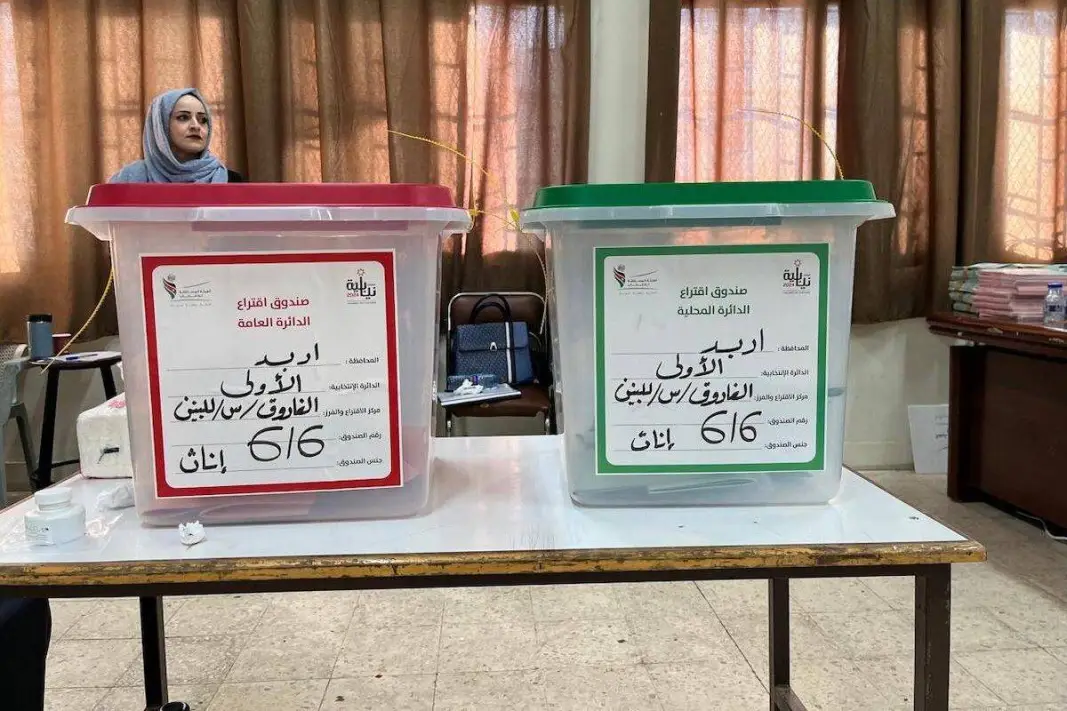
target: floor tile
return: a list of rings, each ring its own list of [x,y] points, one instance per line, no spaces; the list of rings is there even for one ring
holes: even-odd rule
[[[1030,648],[1036,645],[1009,627],[988,609],[980,607],[965,607],[952,610],[951,617],[952,624],[951,641],[953,653],[962,652]]]
[[[769,662],[768,649],[769,639],[768,618],[766,613],[732,615],[721,615],[725,628],[761,681],[766,682],[769,671]],[[826,659],[844,659],[844,653],[805,613],[793,613],[790,620],[791,634],[791,655],[794,660],[809,658]]]
[[[1055,598],[1061,602],[1067,603],[1067,570],[1055,569],[1047,569],[1027,573],[1023,576],[1027,582],[1048,595]]]
[[[956,565],[952,567],[952,601],[954,609],[970,606],[991,607],[998,605],[1024,604],[1047,597],[1041,591],[1018,576],[1003,570],[989,563]]]
[[[791,678],[794,691],[810,711],[885,711],[891,708],[890,703],[869,680],[864,677],[855,663],[843,660],[808,658],[795,660]]]
[[[137,599],[123,598],[98,602],[89,612],[78,619],[63,636],[66,639],[140,639],[140,629],[139,604]]]
[[[865,678],[875,686],[893,708],[909,709],[913,708],[914,664],[911,654],[891,657],[872,657],[854,662]],[[986,706],[995,707],[1003,701],[957,662],[953,661],[950,668],[950,704],[952,708],[980,708]]]
[[[63,637],[75,623],[97,606],[98,601],[92,600],[70,599],[52,599],[50,603],[52,625],[51,640],[56,641]]]
[[[810,615],[817,626],[851,659],[911,653],[914,648],[914,621],[901,611],[891,610],[886,612],[820,613]]]
[[[753,613],[766,611],[768,604],[768,583],[764,580],[740,580],[736,581],[701,581],[696,584],[716,612],[727,613]]]
[[[552,585],[531,587],[532,608],[534,619],[538,621],[561,621],[583,619],[615,619],[624,617],[624,612],[611,585]]]
[[[915,577],[899,576],[879,576],[858,579],[889,605],[892,609],[913,610],[915,602]]]
[[[283,607],[287,606],[297,609],[334,607],[332,608],[346,607],[356,604],[364,593],[357,590],[321,590],[317,591],[303,591],[268,594],[261,596],[275,606]]]
[[[613,591],[619,604],[629,618],[640,618],[668,614],[680,616],[691,614],[706,614],[710,607],[708,601],[693,582],[654,582],[650,583],[626,583],[614,585]]]
[[[378,625],[430,625],[440,623],[447,599],[442,590],[431,589],[429,590],[386,590],[364,591],[358,601],[353,622],[366,623]]]
[[[623,620],[578,620],[561,622],[539,622],[536,626],[536,638],[538,646],[537,666],[543,668],[569,667],[575,665],[626,665],[638,663],[642,657],[630,627]]]
[[[647,668],[643,665],[614,667],[579,666],[563,669],[544,670],[547,706],[554,711],[585,711],[600,710],[623,711],[664,711]]]
[[[219,598],[203,598],[189,601],[166,622],[166,633],[168,637],[192,636],[249,635],[255,628],[268,605],[267,598],[263,596],[246,596],[238,600]]]
[[[132,640],[62,640],[51,645],[49,650],[46,671],[46,688],[51,689],[78,687],[110,687],[116,685],[131,662],[135,657],[140,658],[138,641]]]
[[[967,653],[955,655],[960,664],[1005,702],[1017,704],[1061,703],[1067,708],[1067,684],[1063,683],[1067,675],[1067,666],[1042,649],[1029,650],[1007,650]]]
[[[1060,661],[1067,664],[1067,646],[1062,648],[1050,648],[1045,651],[1047,651]]]
[[[432,711],[434,703],[434,691],[435,679],[433,675],[390,676],[377,675],[369,677],[335,678],[329,682],[320,711],[425,711]]]
[[[1067,646],[1067,603],[1043,594],[1039,594],[1015,601],[1003,600],[989,605],[988,608],[996,618],[1031,642],[1041,646],[1050,647]]]
[[[434,711],[458,711],[471,709],[509,711],[544,711],[547,707],[543,674],[539,671],[506,671],[445,674],[438,675],[433,706]]]
[[[480,588],[461,588],[442,590],[445,600],[443,614],[443,623],[472,624],[483,624],[497,622],[533,622],[533,616],[531,594],[529,587],[482,587]]]
[[[790,585],[790,598],[800,609],[810,613],[830,613],[879,612],[891,609],[889,603],[874,593],[872,589],[856,579],[809,579],[792,581]]]
[[[245,643],[247,638],[234,636],[208,636],[206,637],[176,637],[167,640],[167,665],[168,679],[171,684],[217,684],[223,681]],[[134,662],[130,664],[122,678],[121,686],[143,686],[143,661],[139,653]]]
[[[706,616],[646,618],[629,620],[633,639],[645,663],[689,662],[726,657],[741,661],[740,651],[727,633],[719,619],[713,615]]]
[[[144,708],[145,694],[143,686],[126,686],[111,688],[95,707],[89,707],[94,711],[139,711]],[[182,701],[188,704],[193,711],[206,711],[219,688],[215,685],[182,685],[168,684],[168,694],[171,701]],[[70,711],[75,711],[75,707],[70,707]]]
[[[258,629],[247,641],[226,677],[228,683],[260,681],[280,681],[330,678],[333,669],[340,653],[344,635],[338,632],[326,632],[319,630],[296,631],[285,629]]]
[[[988,562],[1012,573],[1027,573],[1050,569],[1067,570],[1067,561],[1046,546],[1040,538],[1029,538],[1015,534],[1011,539],[1000,538],[991,540],[987,538],[988,542],[983,541],[987,551]],[[989,523],[990,528],[999,530],[1004,528],[997,524]]]
[[[221,685],[207,711],[263,711],[268,708],[289,711],[318,711],[328,684],[328,680],[302,680],[300,681],[284,681],[241,683],[229,683]]]
[[[71,711],[77,709],[84,709],[88,711],[93,711],[96,704],[107,691],[102,688],[75,688],[71,689],[53,688],[47,688],[45,697],[44,711]]]
[[[744,663],[729,662],[725,663],[707,662],[690,663],[654,664],[648,666],[649,673],[664,709],[671,711],[705,711],[712,708],[718,711],[747,711],[766,707],[768,700],[768,692],[752,670]]]
[[[335,592],[317,592],[291,593],[263,596],[270,603],[256,628],[257,633],[269,632],[278,633],[284,632],[297,633],[321,632],[326,633],[345,633],[352,621],[360,597],[360,593],[347,591]]]
[[[439,670],[443,672],[483,672],[533,669],[537,667],[538,637],[533,623],[498,623],[482,625],[459,624],[447,624],[442,626],[440,639]]]
[[[440,626],[412,626],[378,627],[366,625],[353,625],[346,637],[340,654],[332,673],[333,677],[355,677],[380,673],[393,675],[406,674],[432,674],[437,672],[439,646],[441,630]]]

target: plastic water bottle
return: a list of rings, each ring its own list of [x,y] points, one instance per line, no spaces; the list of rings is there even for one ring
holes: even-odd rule
[[[1058,328],[1065,328],[1067,319],[1067,297],[1064,295],[1062,282],[1053,282],[1048,284],[1048,290],[1044,304],[1044,324],[1047,327]]]

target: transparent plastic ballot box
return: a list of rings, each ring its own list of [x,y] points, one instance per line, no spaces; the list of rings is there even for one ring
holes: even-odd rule
[[[857,228],[865,221],[893,217],[893,205],[876,199],[871,184],[861,181],[775,182],[553,186],[539,190],[533,207],[522,213],[522,226],[540,233],[546,242],[558,425],[562,428],[567,478],[574,502],[591,506],[823,504],[838,492],[842,462],[851,307]]]
[[[429,505],[432,399],[436,365],[441,238],[470,229],[469,213],[456,207],[447,188],[434,185],[316,184],[112,184],[93,187],[84,206],[71,209],[66,220],[110,243],[129,417],[136,511],[148,525],[171,525],[196,519],[204,523],[381,518],[414,515]]]

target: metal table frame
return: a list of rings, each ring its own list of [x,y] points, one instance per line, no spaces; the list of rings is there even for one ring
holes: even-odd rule
[[[419,556],[428,574],[381,576],[363,574],[345,575],[347,567],[360,564],[350,560],[338,567],[335,560],[302,559],[295,570],[274,579],[268,576],[277,568],[268,561],[259,575],[221,575],[214,581],[204,579],[211,568],[228,569],[227,561],[218,560],[195,566],[194,581],[182,582],[180,574],[163,575],[170,581],[112,582],[73,584],[16,584],[0,588],[0,594],[33,597],[139,597],[145,686],[146,711],[158,711],[168,700],[162,596],[336,590],[346,590],[705,580],[768,579],[770,711],[801,711],[806,708],[791,687],[789,583],[791,579],[892,576],[915,577],[915,630],[914,709],[918,711],[947,711],[949,703],[951,563],[868,564],[854,545],[849,552],[829,550],[831,546],[812,546],[813,563],[791,567],[694,567],[672,570],[650,565],[642,571],[624,563],[628,552],[631,563],[641,559],[628,551],[600,552],[624,564],[566,571],[494,572],[493,558],[508,558],[512,554],[486,554]],[[954,550],[931,551],[934,558],[979,561],[985,553],[977,543],[960,544],[912,544]],[[447,560],[434,563],[430,558],[470,559],[458,568],[481,567],[486,572],[448,571],[454,565]],[[575,551],[563,551],[548,568],[566,568]],[[745,549],[756,558],[781,554],[776,546],[765,549]],[[119,576],[118,566],[100,566]],[[380,559],[373,567],[393,565]],[[172,571],[182,562],[172,561]],[[717,549],[727,555],[731,549]]]

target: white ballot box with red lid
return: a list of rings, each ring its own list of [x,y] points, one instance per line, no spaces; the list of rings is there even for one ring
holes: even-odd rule
[[[292,184],[119,184],[94,186],[85,206],[71,209],[66,220],[111,243],[129,420],[137,513],[148,525],[171,525],[195,519],[203,523],[380,518],[414,515],[424,509],[429,499],[433,398],[437,343],[441,237],[470,229],[469,213],[456,207],[447,188],[432,185]]]

